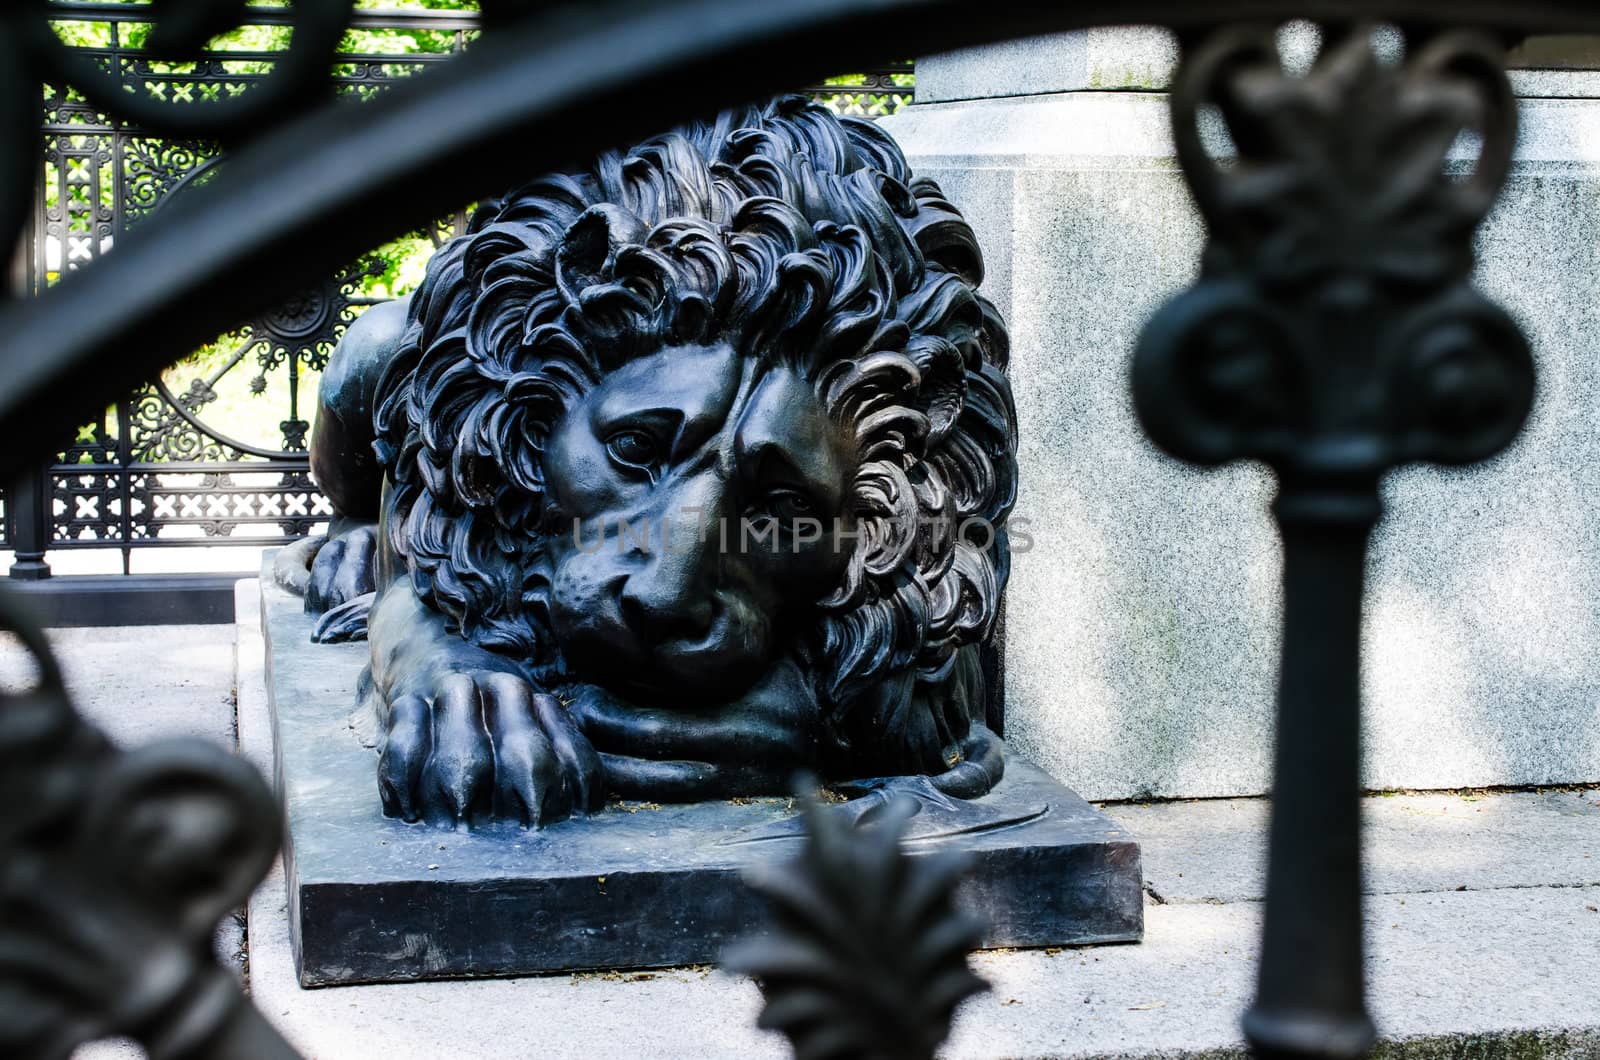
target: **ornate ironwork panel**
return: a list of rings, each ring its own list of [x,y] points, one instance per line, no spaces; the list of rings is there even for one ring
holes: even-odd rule
[[[914,101],[914,69],[911,61],[878,64],[864,73],[840,76],[807,86],[803,91],[839,114],[875,119],[890,115]]]
[[[317,377],[347,323],[378,298],[364,292],[364,282],[382,275],[385,259],[374,255],[309,288],[194,354],[171,350],[175,364],[75,431],[34,483],[26,483],[47,514],[46,541],[16,544],[34,555],[33,574],[43,576],[42,549],[118,549],[126,572],[133,549],[216,543],[256,545],[282,543],[308,534],[332,511],[310,482],[306,452]],[[120,235],[157,215],[174,197],[209,180],[225,163],[222,145],[210,139],[176,137],[142,127],[136,117],[103,112],[79,88],[52,84],[43,87],[42,166],[23,286],[45,288],[110,252]],[[151,15],[116,3],[57,7],[59,36],[114,90],[164,104],[205,104],[259,93],[285,54],[264,46],[212,50],[187,63],[156,62],[143,49]],[[356,20],[333,74],[335,91],[363,98],[458,51],[478,32],[475,13],[372,13]],[[254,11],[247,26],[264,40],[287,33],[288,12]],[[452,218],[431,234],[434,244],[451,233]]]
[[[199,353],[172,352],[175,365],[120,400],[101,418],[81,426],[36,480],[24,484],[47,514],[45,540],[22,543],[17,576],[45,577],[44,550],[118,549],[127,572],[133,550],[215,544],[260,546],[287,543],[325,524],[332,509],[310,483],[306,445],[315,408],[315,381],[348,322],[379,299],[362,294],[367,280],[381,276],[387,261],[374,255],[263,313]],[[37,290],[91,264],[114,246],[119,235],[155,215],[175,196],[208,180],[223,162],[223,146],[212,140],[155,134],[132,117],[105,113],[77,87],[45,85],[43,170],[28,247],[25,285]],[[191,63],[155,62],[143,49],[151,15],[123,4],[56,4],[58,31],[111,88],[162,104],[214,103],[260,93],[285,53],[261,48],[205,52]],[[352,21],[355,45],[400,48],[397,54],[357,49],[340,52],[332,81],[338,93],[364,98],[459,51],[480,32],[475,12],[364,13]],[[811,85],[804,91],[839,113],[873,117],[892,113],[912,100],[912,65],[897,61]],[[256,9],[248,25],[269,31],[291,22],[288,13]],[[465,224],[464,211],[428,232],[435,246]]]

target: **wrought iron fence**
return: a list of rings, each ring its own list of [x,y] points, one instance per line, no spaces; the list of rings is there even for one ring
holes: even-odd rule
[[[875,119],[889,115],[914,101],[914,67],[910,61],[879,64],[865,73],[840,76],[807,86],[804,91],[836,113]]]
[[[94,550],[116,552],[126,575],[135,550],[284,544],[325,527],[332,509],[311,480],[306,445],[315,409],[317,378],[344,329],[364,308],[402,292],[428,251],[465,225],[464,209],[404,241],[358,259],[197,351],[164,350],[172,364],[63,438],[47,462],[27,469],[0,492],[0,547],[15,550],[11,577],[34,580],[50,577],[47,551]],[[156,215],[186,191],[207,182],[225,162],[224,146],[213,140],[160,136],[130,117],[95,106],[70,84],[45,84],[42,91],[42,165],[16,278],[23,292],[38,292],[101,258],[126,233]],[[49,9],[57,33],[122,90],[178,107],[240,96],[265,80],[279,59],[294,15],[286,9],[253,8],[241,29],[187,63],[157,62],[143,46],[153,23],[149,8],[125,4],[55,2]],[[331,76],[335,93],[366,98],[461,51],[482,31],[476,11],[370,10],[354,14]],[[912,100],[912,63],[890,62],[808,85],[802,90],[839,113],[874,118],[892,113]]]
[[[294,540],[326,520],[331,509],[310,480],[305,446],[315,405],[315,378],[353,316],[388,293],[374,288],[386,261],[370,255],[256,317],[199,351],[167,350],[174,365],[116,400],[104,414],[80,425],[46,464],[26,472],[9,490],[13,509],[30,518],[10,526],[17,578],[47,577],[45,550],[108,549],[119,551],[126,574],[134,549],[186,547],[202,543],[269,545]],[[155,135],[135,120],[96,106],[69,84],[44,85],[42,167],[20,269],[24,290],[38,291],[97,261],[129,232],[225,165],[224,146],[212,140]],[[61,3],[51,10],[57,32],[120,89],[177,106],[243,95],[264,80],[282,55],[277,45],[293,21],[286,10],[256,9],[231,40],[184,63],[154,61],[142,45],[152,26],[149,10],[118,3]],[[479,30],[475,13],[372,11],[354,18],[331,79],[338,93],[364,97],[456,54]]]
[[[1528,31],[1600,31],[1600,8],[1584,0],[1226,0],[1204,5],[1165,0],[989,4],[974,0],[654,0],[586,0],[584,6],[532,4],[446,68],[383,95],[353,124],[347,108],[305,106],[299,80],[271,76],[253,90],[262,103],[222,101],[187,119],[160,104],[161,135],[198,128],[248,141],[216,179],[82,274],[0,313],[0,420],[9,430],[0,470],[13,474],[55,430],[162,366],[161,342],[187,346],[260,313],[373,244],[529,173],[560,169],[624,138],[886,54],[917,54],[1042,32],[1133,20],[1176,26],[1185,46],[1172,100],[1179,159],[1210,231],[1203,274],[1147,327],[1134,367],[1135,404],[1150,435],[1171,454],[1201,464],[1259,458],[1279,473],[1286,602],[1271,850],[1260,987],[1244,1030],[1260,1056],[1359,1058],[1373,1043],[1363,981],[1358,784],[1361,575],[1369,528],[1380,515],[1379,477],[1401,462],[1471,463],[1494,454],[1518,431],[1534,393],[1531,358],[1515,323],[1471,287],[1472,236],[1506,177],[1517,112],[1503,69],[1504,39]],[[117,752],[70,710],[44,639],[30,622],[0,608],[0,629],[18,632],[38,657],[42,683],[21,695],[0,692],[0,880],[5,928],[26,942],[9,951],[2,1035],[34,1034],[54,1057],[95,1034],[136,1033],[159,1056],[288,1057],[291,1051],[204,954],[208,926],[247,891],[273,855],[275,811],[259,778],[220,751]],[[0,169],[0,236],[9,242],[25,221],[35,82],[68,68],[22,3],[0,10]],[[1323,60],[1304,78],[1286,75],[1270,35],[1244,25],[1294,17],[1318,18],[1333,29]],[[349,3],[299,3],[291,16],[312,41],[299,63],[305,84],[324,61],[316,44],[343,30]],[[1404,26],[1405,62],[1379,64],[1361,39],[1375,17]],[[1216,107],[1241,155],[1224,168],[1202,147],[1197,118]],[[1482,150],[1471,178],[1453,181],[1443,170],[1449,145],[1471,130]],[[147,101],[106,89],[102,73],[79,66],[72,80],[132,109]],[[906,1041],[886,1041],[864,1055],[909,1055]],[[832,901],[848,906],[864,885],[841,886]],[[157,346],[127,347],[127,336],[147,334]],[[193,1],[166,6],[198,18]]]

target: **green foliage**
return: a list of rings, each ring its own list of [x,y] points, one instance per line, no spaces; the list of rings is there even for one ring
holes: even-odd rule
[[[839,75],[825,79],[824,86],[838,91],[814,92],[812,97],[838,114],[878,118],[894,113],[911,100],[915,77],[910,70],[888,74],[888,87],[869,85],[870,75],[861,73]]]

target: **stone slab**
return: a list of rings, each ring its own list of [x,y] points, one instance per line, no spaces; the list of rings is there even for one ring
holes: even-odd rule
[[[590,819],[565,822],[539,830],[446,831],[384,818],[377,800],[374,753],[359,743],[347,720],[367,646],[310,644],[311,621],[294,598],[266,579],[261,590],[270,698],[276,739],[275,774],[286,804],[290,836],[284,856],[299,971],[305,985],[704,963],[716,961],[723,946],[759,927],[763,909],[740,877],[750,867],[795,856],[802,842],[795,809],[788,799],[754,799],[679,805],[621,803]],[[1132,941],[1142,931],[1142,882],[1137,845],[1131,835],[1029,763],[1013,758],[997,790],[949,815],[927,809],[912,823],[907,844],[914,852],[957,849],[973,859],[963,898],[991,921],[988,946],[1017,947]]]
[[[1020,480],[1006,618],[1006,734],[1018,751],[1091,800],[1259,795],[1268,790],[1281,599],[1279,542],[1269,515],[1272,478],[1254,464],[1200,472],[1164,457],[1148,443],[1133,417],[1126,373],[1136,338],[1149,315],[1194,276],[1204,232],[1173,158],[1166,96],[1158,92],[1070,92],[1051,95],[913,106],[884,121],[919,173],[939,180],[970,213],[1012,332],[1012,372],[1020,429]],[[1600,781],[1600,610],[1600,508],[1592,502],[1600,482],[1600,361],[1591,354],[1599,323],[1592,283],[1600,258],[1600,98],[1524,98],[1517,156],[1505,195],[1480,235],[1479,283],[1526,327],[1541,380],[1533,416],[1520,442],[1492,463],[1465,471],[1415,467],[1390,476],[1368,571],[1364,677],[1365,785],[1378,790],[1534,785]],[[1015,548],[1023,519],[1033,548]]]
[[[1588,983],[1600,969],[1600,915],[1589,911],[1600,899],[1600,889],[1540,889],[1374,896],[1366,903],[1368,1002],[1380,1033],[1379,1060],[1525,1060],[1586,1060],[1600,1054],[1600,1021]],[[978,956],[973,963],[994,990],[961,1010],[947,1056],[955,1057],[1224,1059],[1248,1057],[1237,1022],[1255,992],[1262,907],[1261,903],[1154,905],[1148,910],[1146,943],[1138,947]]]
[[[1165,28],[1146,26],[1115,26],[1041,35],[921,57],[916,63],[916,99],[919,104],[1006,98],[1080,91],[1150,91],[1168,89],[1180,58],[1176,36]],[[1507,57],[1518,93],[1531,96],[1551,94],[1534,87],[1560,83],[1539,76],[1600,70],[1600,36],[1563,35],[1528,38]],[[1286,67],[1299,73],[1308,68],[1320,47],[1321,34],[1316,24],[1293,20],[1278,28],[1278,47]],[[1394,55],[1403,48],[1391,28],[1378,30],[1378,45]]]
[[[1145,26],[1113,26],[1035,36],[918,58],[916,65],[916,99],[919,104],[1005,98],[1080,91],[1150,91],[1168,88],[1180,57],[1176,36],[1165,28]],[[1321,33],[1313,23],[1293,21],[1280,26],[1277,36],[1281,56],[1289,70],[1304,70],[1316,55]]]
[[[916,99],[923,103],[1011,97],[1080,90],[1164,88],[1177,61],[1178,47],[1170,31],[1148,27],[1106,27],[1030,37],[919,58],[916,65]]]

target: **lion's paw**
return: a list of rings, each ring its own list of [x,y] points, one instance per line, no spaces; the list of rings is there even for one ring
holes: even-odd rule
[[[370,612],[375,602],[376,593],[368,593],[346,602],[323,613],[314,625],[311,641],[320,644],[332,644],[366,640],[368,636]]]
[[[432,698],[408,694],[391,702],[379,768],[379,782],[385,814],[412,822],[422,820],[441,826],[505,821],[536,828],[601,808],[605,796],[600,759],[557,699],[534,690],[521,676],[500,672],[449,673],[438,680]]]
[[[376,586],[377,539],[376,528],[371,525],[360,525],[343,533],[326,538],[316,552],[311,564],[304,591],[305,611],[311,614],[320,614],[332,610],[374,591]]]

